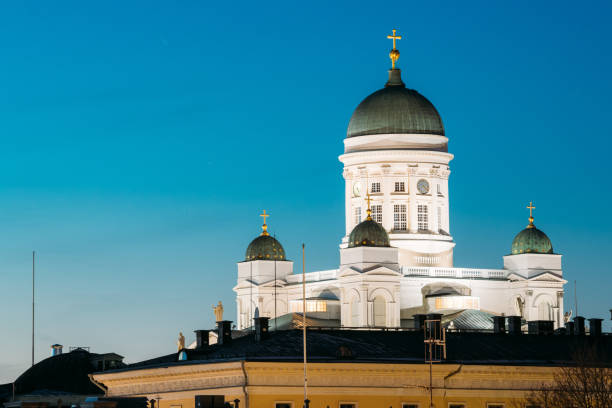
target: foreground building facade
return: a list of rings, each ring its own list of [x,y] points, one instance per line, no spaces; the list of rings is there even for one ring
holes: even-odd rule
[[[424,362],[423,331],[386,331],[377,330],[308,330],[307,394],[311,407],[336,408],[392,407],[397,408],[429,407],[431,394],[434,406],[459,408],[476,407],[489,408],[523,406],[533,389],[552,385],[554,376],[563,367],[574,363],[572,353],[584,347],[597,350],[598,364],[611,367],[612,337],[608,336],[466,333],[449,333],[447,337],[447,358],[432,366],[430,383],[430,365]],[[107,391],[107,397],[147,397],[158,408],[208,408],[213,397],[232,406],[266,408],[302,408],[304,398],[304,366],[302,362],[302,334],[300,330],[260,331],[236,339],[226,338],[216,345],[199,344],[195,350],[185,350],[109,372],[92,374],[92,380]]]

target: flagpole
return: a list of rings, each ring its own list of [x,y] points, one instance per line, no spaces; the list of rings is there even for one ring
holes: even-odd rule
[[[307,347],[306,328],[306,295],[305,272],[305,246],[306,245],[302,244],[302,281],[303,303],[303,317],[302,321],[303,325],[302,329],[303,331],[303,354],[304,376],[304,408],[309,408],[309,401],[307,397]]]
[[[32,343],[31,358],[31,362],[32,366],[34,365],[35,347],[34,340],[35,342],[35,251],[32,251]]]

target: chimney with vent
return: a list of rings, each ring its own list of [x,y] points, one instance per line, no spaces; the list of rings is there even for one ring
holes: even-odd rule
[[[415,314],[414,316],[413,314],[414,322],[414,328],[417,329],[422,330],[424,326],[427,315],[423,314]]]
[[[592,318],[587,320],[589,320],[589,325],[590,333],[588,333],[592,336],[601,336],[602,334],[602,323],[603,319],[599,318]]]
[[[232,332],[231,327],[232,321],[228,321],[224,320],[224,321],[217,321],[218,344],[220,345],[229,344],[232,339]]]
[[[196,350],[198,350],[206,348],[209,346],[209,336],[210,330],[195,330],[194,332],[196,335]]]
[[[269,337],[269,318],[267,317],[254,317],[255,337],[255,341],[259,342]]]
[[[521,334],[521,316],[509,316],[507,317],[508,321],[508,332],[511,334],[517,335]]]
[[[554,322],[546,320],[537,320],[533,321],[528,321],[528,333],[531,334],[544,335],[548,335],[553,334],[554,328]]]
[[[575,317],[574,318],[574,334],[577,335],[585,335],[585,318],[581,316],[577,316]]]
[[[506,329],[505,324],[506,320],[506,316],[493,316],[493,319],[494,333],[501,334],[505,333]]]

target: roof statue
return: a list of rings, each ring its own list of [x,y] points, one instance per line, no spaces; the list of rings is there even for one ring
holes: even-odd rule
[[[180,333],[179,331],[178,341],[177,339],[177,345],[178,351],[179,351],[185,348],[185,338],[181,331]]]
[[[213,305],[212,307],[214,311],[216,322],[219,322],[223,320],[223,306],[221,301],[219,301],[217,306],[215,306]]]

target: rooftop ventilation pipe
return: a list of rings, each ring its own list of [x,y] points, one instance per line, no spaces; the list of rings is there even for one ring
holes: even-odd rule
[[[414,322],[414,328],[420,330],[422,330],[424,326],[427,315],[423,314],[415,314],[414,316],[413,314]]]
[[[569,321],[565,323],[565,327],[568,335],[573,335],[574,333],[574,322]]]
[[[585,335],[585,318],[581,316],[577,316],[575,317],[574,318],[574,334],[577,335]]]
[[[269,317],[258,317],[253,319],[254,320],[255,334],[255,342],[259,342],[268,338],[269,336]]]
[[[593,336],[601,336],[602,334],[602,323],[603,319],[599,318],[592,318],[587,320],[589,320],[590,335]]]
[[[533,321],[528,321],[528,334],[545,335],[549,335],[553,334],[554,330],[554,322],[546,320],[537,320]]]
[[[227,344],[231,342],[232,336],[231,327],[232,321],[217,321],[218,344],[220,345]]]
[[[506,329],[505,324],[506,320],[506,316],[493,316],[493,327],[494,333],[501,334],[505,333]]]
[[[195,330],[194,332],[196,335],[196,350],[198,350],[206,348],[209,346],[209,336],[210,330]]]
[[[509,316],[507,317],[508,321],[508,330],[509,334],[518,335],[522,334],[521,333],[521,316]]]

